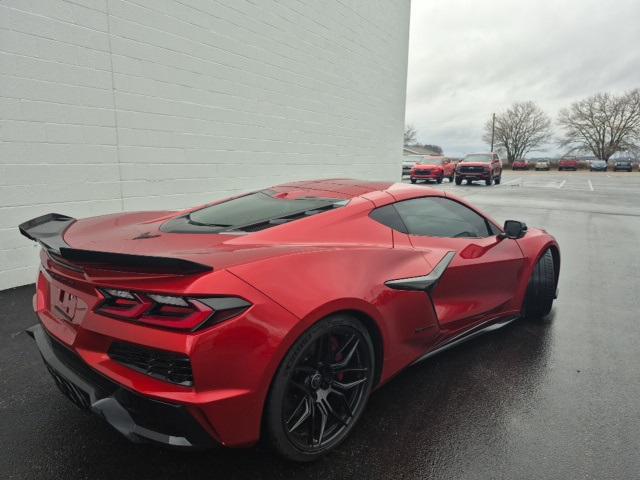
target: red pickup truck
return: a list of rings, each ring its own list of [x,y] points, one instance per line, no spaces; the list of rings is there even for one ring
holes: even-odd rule
[[[577,159],[569,158],[562,158],[564,159],[560,159],[558,166],[558,171],[571,170],[576,171],[578,168],[578,163]]]
[[[469,184],[476,180],[484,180],[487,186],[492,185],[495,180],[496,185],[501,183],[502,164],[500,158],[496,153],[484,153],[468,154],[456,165],[455,174],[455,184],[460,185],[464,179]]]

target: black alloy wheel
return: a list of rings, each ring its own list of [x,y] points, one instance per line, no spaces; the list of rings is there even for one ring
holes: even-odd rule
[[[340,314],[325,318],[300,337],[285,357],[275,377],[267,404],[265,420],[267,434],[272,448],[285,458],[297,461],[311,461],[328,452],[344,440],[363,411],[373,383],[374,375],[374,350],[369,334],[359,321],[349,316]]]

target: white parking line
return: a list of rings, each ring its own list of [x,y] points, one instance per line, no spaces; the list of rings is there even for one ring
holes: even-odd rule
[[[563,180],[562,181],[558,186],[557,188],[560,189],[565,185],[566,181],[566,180],[567,179]]]
[[[518,178],[504,182],[503,182],[499,185],[507,185],[515,183],[519,183],[522,179],[522,177],[518,177]]]
[[[590,179],[586,180],[588,181],[588,184],[591,191],[594,191],[594,188],[592,183]]]

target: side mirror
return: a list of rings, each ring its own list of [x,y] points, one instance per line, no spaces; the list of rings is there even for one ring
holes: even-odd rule
[[[527,232],[527,225],[523,222],[518,221],[514,220],[506,220],[504,224],[504,233],[498,235],[502,238],[517,239],[524,237]]]

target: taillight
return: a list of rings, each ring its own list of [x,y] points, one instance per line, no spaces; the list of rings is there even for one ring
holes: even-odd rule
[[[113,289],[100,289],[99,292],[103,298],[96,309],[97,313],[117,318],[146,324],[158,327],[181,330],[194,331],[210,326],[238,315],[252,305],[239,297],[220,297],[196,298],[144,293]]]

